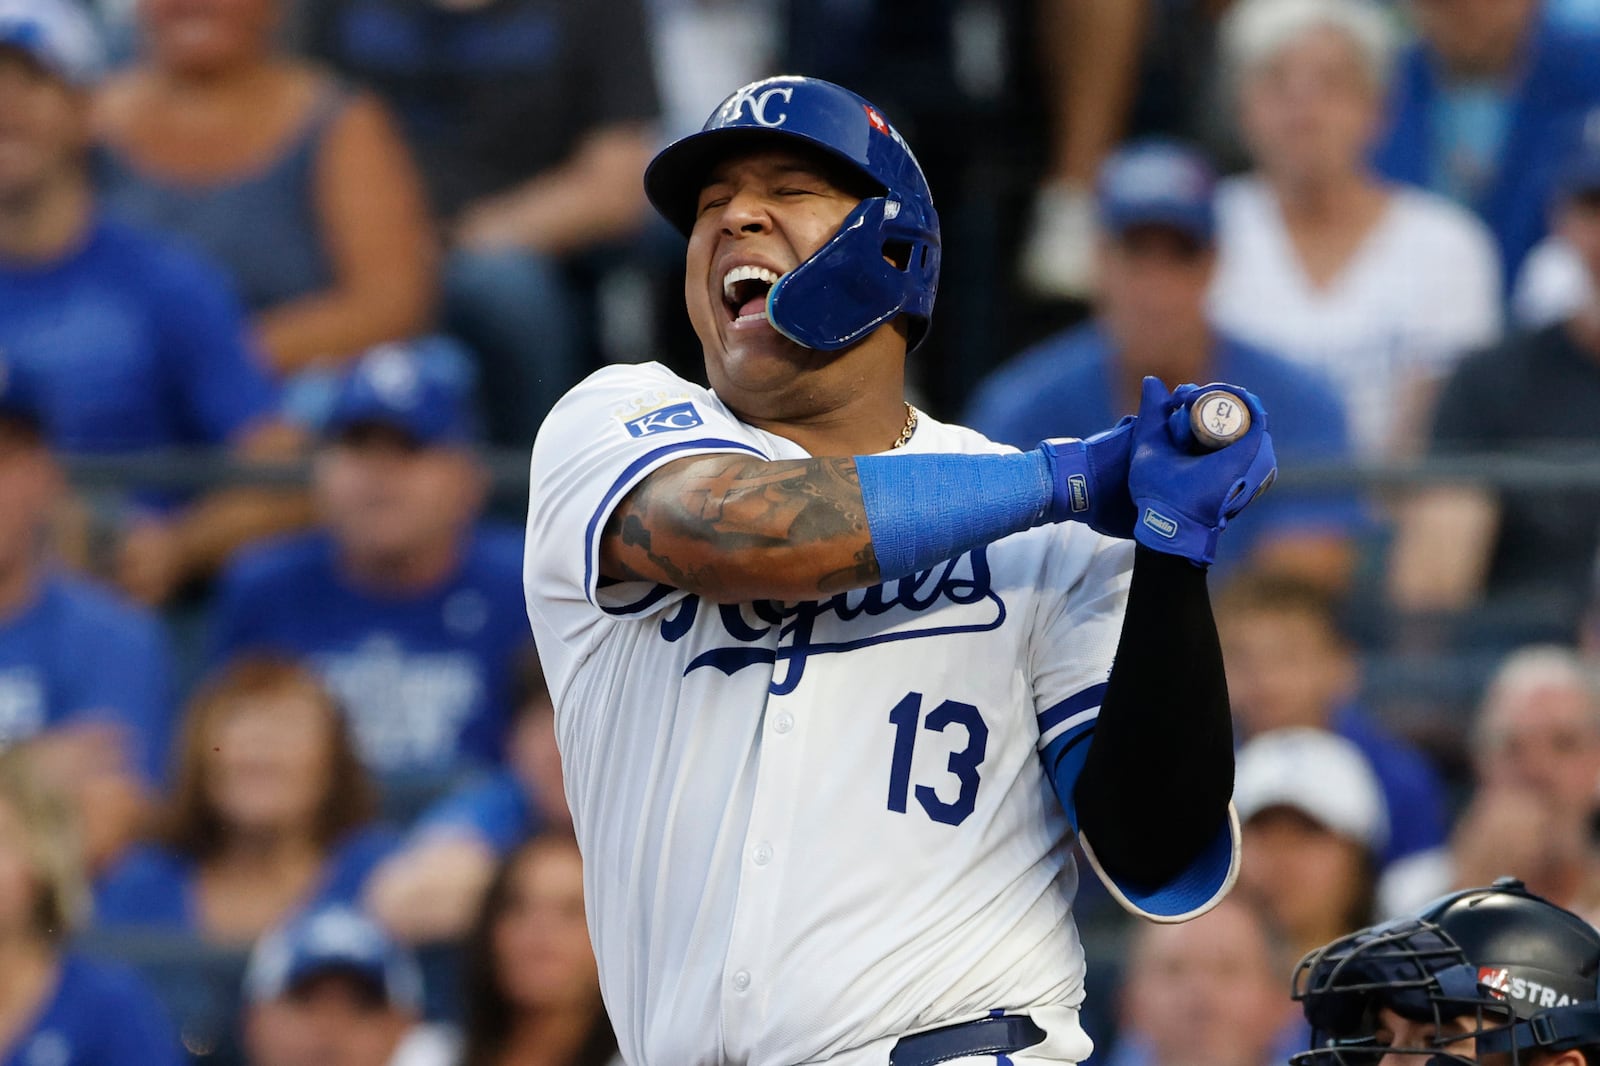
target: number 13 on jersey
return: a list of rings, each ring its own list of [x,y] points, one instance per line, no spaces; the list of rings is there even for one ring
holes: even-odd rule
[[[917,802],[932,820],[952,826],[961,824],[973,811],[980,782],[979,769],[986,755],[989,728],[974,705],[947,699],[922,716],[923,694],[912,692],[900,700],[889,714],[889,720],[896,728],[888,791],[888,810],[907,814],[913,754],[919,733],[919,722],[922,730],[943,734],[951,724],[963,726],[968,737],[965,746],[950,753],[946,770],[960,782],[959,794],[953,802],[942,800],[934,788],[926,784],[916,784],[914,791]]]

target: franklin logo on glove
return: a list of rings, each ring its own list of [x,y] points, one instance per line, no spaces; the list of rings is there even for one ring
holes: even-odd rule
[[[1179,527],[1176,521],[1147,508],[1143,520],[1144,525],[1161,536],[1170,539],[1176,536]]]

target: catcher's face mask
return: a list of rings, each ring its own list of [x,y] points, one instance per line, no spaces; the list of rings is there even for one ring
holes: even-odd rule
[[[1295,970],[1293,997],[1303,1003],[1313,1031],[1312,1049],[1292,1057],[1293,1066],[1375,1066],[1388,1055],[1419,1056],[1429,1066],[1475,1066],[1484,1055],[1493,1053],[1491,1037],[1510,1028],[1516,1020],[1507,1002],[1479,980],[1478,971],[1455,942],[1435,924],[1410,917],[1365,930],[1332,943],[1302,960]],[[1507,1062],[1517,1064],[1514,1045],[1502,1044],[1499,1049],[1514,1052]]]
[[[1522,1066],[1538,1053],[1600,1049],[1600,933],[1578,916],[1526,891],[1520,882],[1503,878],[1489,888],[1467,890],[1438,900],[1417,914],[1356,932],[1306,956],[1295,970],[1293,991],[1313,1029],[1312,1049],[1294,1057],[1295,1066],[1375,1066],[1388,1055],[1423,1056],[1431,1066]]]

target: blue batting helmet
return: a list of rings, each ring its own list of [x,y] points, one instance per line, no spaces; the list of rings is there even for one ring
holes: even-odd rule
[[[699,192],[714,164],[735,152],[761,146],[801,144],[819,150],[869,181],[876,191],[857,205],[827,244],[773,285],[767,296],[767,317],[782,334],[809,348],[834,351],[850,346],[900,313],[912,319],[908,345],[914,349],[926,335],[939,275],[940,230],[927,181],[910,147],[876,107],[858,95],[828,81],[798,76],[777,76],[746,85],[724,100],[699,131],[674,142],[657,155],[644,174],[646,193],[657,210],[685,236],[692,230]]]

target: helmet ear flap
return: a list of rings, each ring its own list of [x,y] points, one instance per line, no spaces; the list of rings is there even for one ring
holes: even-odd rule
[[[802,264],[784,275],[767,294],[768,317],[779,332],[807,348],[834,352],[853,345],[906,308],[908,274],[884,255],[889,250],[884,231],[886,197],[871,197],[860,202],[845,219],[834,236]]]

